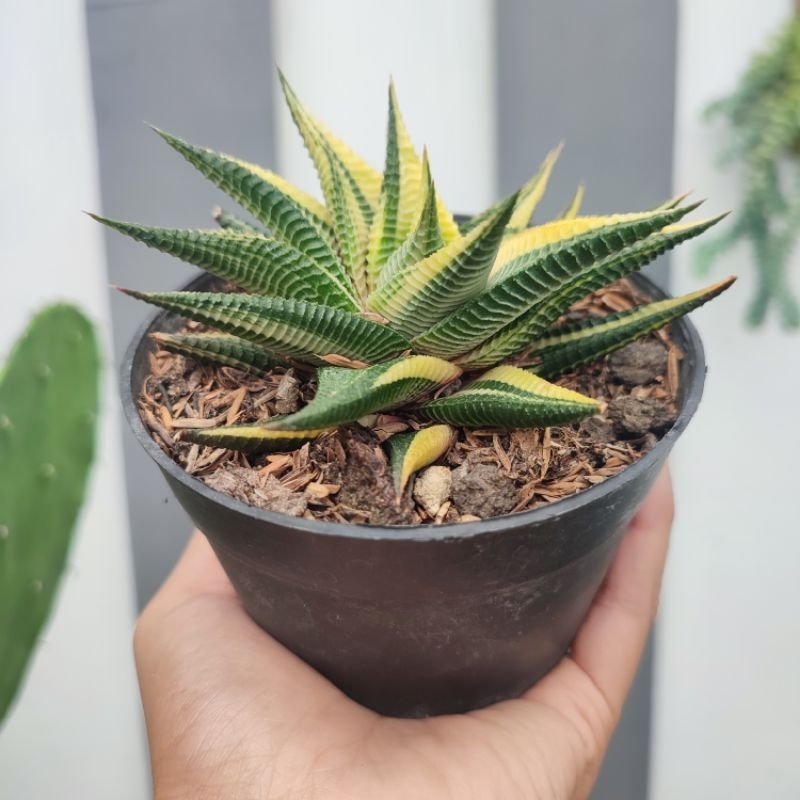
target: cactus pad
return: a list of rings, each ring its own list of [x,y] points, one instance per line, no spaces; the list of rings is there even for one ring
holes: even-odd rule
[[[0,721],[11,705],[42,626],[48,616],[67,555],[71,534],[81,505],[94,450],[98,395],[99,355],[91,323],[76,309],[68,305],[53,305],[38,313],[13,349],[0,375],[0,655]]]

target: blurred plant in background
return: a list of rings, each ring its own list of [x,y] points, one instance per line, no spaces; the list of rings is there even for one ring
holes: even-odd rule
[[[723,118],[729,127],[729,139],[719,158],[721,167],[739,163],[743,168],[743,194],[730,226],[722,235],[698,247],[697,260],[699,270],[706,272],[720,255],[740,241],[749,241],[752,247],[758,276],[755,293],[747,313],[747,322],[753,326],[762,324],[771,305],[775,307],[782,325],[787,328],[800,327],[800,306],[791,288],[789,278],[790,259],[800,231],[800,2],[796,1],[795,12],[766,48],[752,58],[734,93],[711,104],[705,111],[706,119]]]

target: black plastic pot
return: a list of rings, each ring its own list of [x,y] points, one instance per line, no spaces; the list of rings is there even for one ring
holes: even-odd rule
[[[359,702],[384,714],[414,717],[473,709],[521,694],[559,661],[573,638],[605,574],[625,528],[660,471],[672,447],[694,413],[701,398],[705,372],[702,346],[695,328],[685,319],[673,324],[673,337],[686,354],[681,363],[680,413],[674,426],[649,453],[617,476],[547,507],[483,521],[441,526],[385,527],[328,523],[294,518],[247,506],[189,476],[157,447],[140,419],[135,401],[148,369],[149,331],[174,329],[178,321],[163,312],[155,315],[128,349],[122,373],[123,406],[135,434],[161,470],[177,498],[209,540],[236,589],[246,610],[263,628]],[[665,296],[648,280],[636,275],[635,283],[656,299]],[[201,288],[209,278],[202,276],[186,288]]]

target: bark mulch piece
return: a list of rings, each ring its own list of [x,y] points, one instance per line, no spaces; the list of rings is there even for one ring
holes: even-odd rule
[[[311,519],[391,525],[466,521],[536,508],[581,491],[622,471],[649,450],[675,421],[681,351],[662,330],[603,359],[561,377],[556,383],[594,397],[601,404],[598,414],[575,425],[505,432],[493,430],[460,430],[450,450],[433,466],[419,473],[401,497],[397,497],[382,442],[395,434],[428,424],[411,413],[376,414],[369,430],[354,423],[294,451],[250,457],[237,452],[183,442],[180,433],[187,428],[251,423],[296,410],[314,397],[314,377],[295,369],[278,367],[264,375],[253,375],[231,368],[204,364],[161,350],[150,355],[150,370],[139,399],[139,410],[157,445],[188,472],[214,488],[253,505]],[[575,320],[625,310],[648,299],[623,280],[577,303],[563,319]],[[187,323],[185,330],[203,330],[197,323]]]

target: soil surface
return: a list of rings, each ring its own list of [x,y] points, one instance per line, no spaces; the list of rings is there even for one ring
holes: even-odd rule
[[[534,508],[573,494],[620,472],[652,447],[675,421],[680,351],[663,330],[559,379],[557,383],[596,398],[600,413],[575,425],[505,432],[493,430],[460,430],[451,448],[437,463],[417,474],[401,497],[396,494],[383,442],[394,434],[429,424],[410,413],[375,414],[370,429],[354,423],[291,452],[249,457],[229,450],[196,445],[181,440],[182,429],[249,423],[294,411],[312,398],[315,388],[312,375],[281,367],[260,376],[206,364],[161,350],[150,355],[150,372],[138,401],[143,420],[159,446],[185,470],[215,488],[252,505],[292,515],[333,521],[379,524],[449,523],[491,517]],[[565,318],[572,320],[625,309],[647,300],[626,282],[619,282],[575,305]],[[187,322],[186,330],[202,330],[201,326]]]

